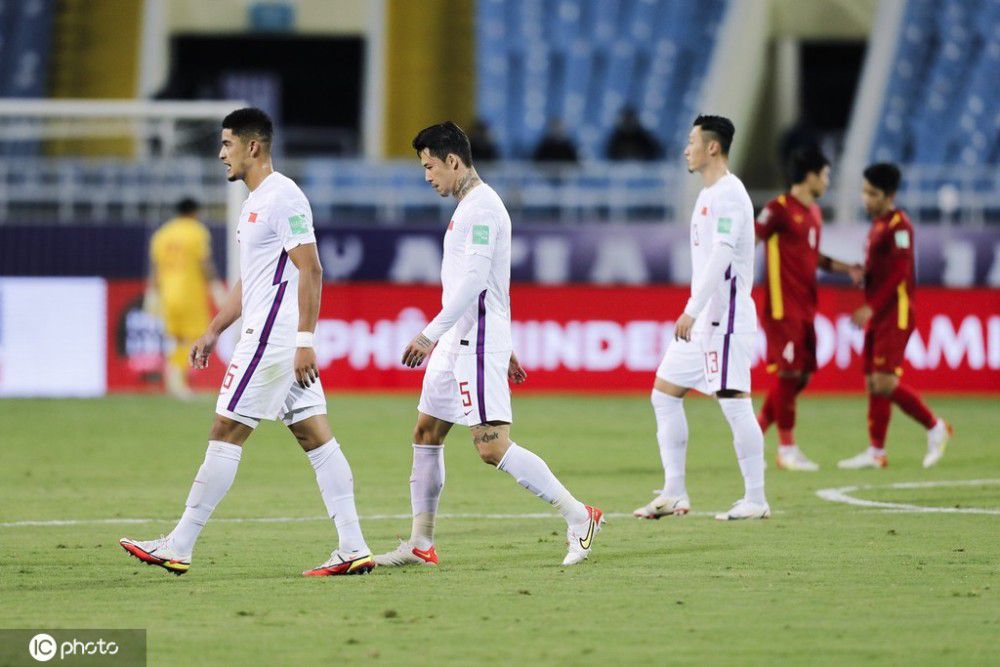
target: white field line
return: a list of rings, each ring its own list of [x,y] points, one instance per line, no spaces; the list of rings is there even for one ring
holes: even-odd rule
[[[164,523],[175,523],[178,517],[171,518],[116,518],[94,519],[27,520],[7,522],[0,522],[0,528],[35,527],[50,527],[88,525],[114,525]],[[437,515],[437,519],[508,520],[533,520],[540,519],[553,520],[560,519],[560,515],[549,513],[499,514],[483,513],[445,513]],[[212,523],[295,523],[317,521],[330,521],[328,517],[312,516],[310,517],[265,517],[219,518],[211,519]],[[361,516],[361,521],[408,520],[412,518],[410,514],[381,514]],[[609,512],[603,515],[611,519],[633,518],[631,513]],[[695,516],[714,516],[717,512],[693,511],[688,514]]]
[[[1000,485],[1000,479],[982,479],[978,480],[952,480],[909,482],[902,482],[879,485],[861,485],[822,489],[815,492],[819,498],[832,502],[842,503],[854,506],[888,510],[897,512],[1000,515],[1000,508],[948,507],[923,506],[904,503],[883,502],[858,498],[850,495],[860,491],[879,489],[914,489],[943,487]]]

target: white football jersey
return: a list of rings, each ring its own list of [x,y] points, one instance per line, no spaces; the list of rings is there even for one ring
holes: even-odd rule
[[[442,287],[442,304],[446,303],[463,278],[466,256],[479,255],[490,258],[492,264],[486,288],[452,328],[437,343],[444,350],[456,353],[501,352],[512,350],[510,303],[509,295],[511,260],[511,219],[499,195],[484,182],[470,190],[457,206],[444,237],[441,275]]]
[[[298,271],[286,253],[299,245],[316,242],[311,208],[303,192],[290,178],[273,171],[243,202],[237,233],[240,256],[240,273],[242,281],[242,323],[241,340],[254,340],[273,345],[294,347],[298,323]]]
[[[712,186],[701,189],[691,220],[692,294],[696,292],[705,279],[704,270],[708,263],[714,244],[726,244],[734,249],[733,260],[717,290],[701,313],[697,314],[694,330],[703,332],[716,325],[721,333],[748,333],[756,331],[757,322],[755,306],[751,296],[754,274],[755,229],[752,202],[742,182],[734,175],[728,172]]]

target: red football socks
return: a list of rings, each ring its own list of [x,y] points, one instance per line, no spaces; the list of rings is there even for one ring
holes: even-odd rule
[[[926,405],[915,391],[906,385],[900,383],[889,397],[905,413],[922,425],[927,429],[931,429],[936,425],[937,419],[933,413]]]
[[[869,394],[868,425],[871,446],[880,449],[884,448],[885,440],[891,413],[891,401],[889,397]]]
[[[775,388],[777,392],[775,407],[776,421],[778,428],[780,445],[795,445],[794,431],[796,412],[796,399],[800,384],[799,378],[793,377],[779,377]]]

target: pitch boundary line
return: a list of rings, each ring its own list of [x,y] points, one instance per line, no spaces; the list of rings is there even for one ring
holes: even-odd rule
[[[906,482],[882,484],[856,485],[816,490],[816,495],[823,500],[860,507],[889,510],[894,512],[1000,515],[1000,509],[965,507],[941,507],[868,500],[850,495],[859,491],[879,489],[913,489],[958,486],[977,486],[1000,485],[1000,479],[980,479],[976,480],[953,480]]]
[[[53,527],[87,525],[100,525],[164,523],[174,523],[178,518],[106,518],[98,519],[25,520],[8,522],[0,522],[0,528],[35,527]],[[438,519],[510,520],[561,519],[558,514],[546,513],[500,514],[482,513],[446,513],[437,515]],[[251,517],[233,518],[223,517],[212,519],[212,523],[296,523],[316,521],[329,521],[329,518],[320,516],[308,517]],[[407,520],[412,518],[412,514],[379,514],[360,516],[361,521]],[[609,512],[603,515],[609,518],[634,518],[631,513]],[[718,512],[700,511],[693,511],[688,514],[694,516],[713,516]]]

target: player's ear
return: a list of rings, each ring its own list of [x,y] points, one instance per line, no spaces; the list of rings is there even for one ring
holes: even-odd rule
[[[446,158],[446,163],[449,169],[456,170],[459,165],[459,159],[457,155],[453,153],[449,153]]]

